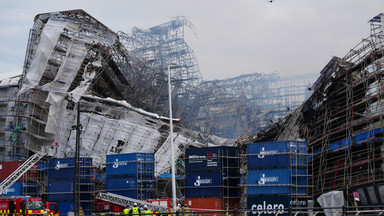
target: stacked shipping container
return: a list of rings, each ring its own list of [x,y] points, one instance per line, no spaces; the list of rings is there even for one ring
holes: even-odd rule
[[[155,189],[154,168],[154,153],[129,153],[127,154],[121,154],[107,155],[106,160],[106,184],[105,188],[106,192],[109,192],[136,199],[149,199],[153,198],[153,194]]]
[[[185,202],[191,209],[224,209],[228,206],[230,208],[238,208],[239,200],[239,181],[240,177],[239,170],[239,149],[236,147],[229,147],[221,146],[219,147],[193,148],[186,149],[185,160],[186,175],[185,182]]]
[[[2,197],[15,196],[20,196],[25,195],[36,196],[39,192],[39,186],[37,183],[39,176],[40,171],[38,169],[38,164],[36,164],[21,177],[9,188],[2,194]],[[9,175],[10,175],[19,167],[25,162],[23,161],[9,161],[7,162],[0,162],[0,182],[4,181]]]
[[[307,205],[308,179],[307,163],[308,159],[307,152],[307,146],[306,142],[292,141],[282,141],[278,142],[267,142],[248,144],[248,164],[247,187],[247,209],[282,209],[292,207],[303,207]],[[269,211],[261,211],[261,214],[268,214],[272,213],[276,214],[279,210],[271,210]],[[252,214],[259,214],[260,212],[256,211]]]
[[[50,159],[48,163],[48,175],[47,198],[47,202],[55,202],[58,204],[60,213],[66,215],[69,211],[73,211],[73,188],[74,182],[75,162],[75,158],[62,158],[58,159],[57,158],[53,159]],[[92,209],[93,199],[92,195],[94,192],[94,184],[92,176],[92,158],[80,158],[80,205],[86,215],[90,215]]]

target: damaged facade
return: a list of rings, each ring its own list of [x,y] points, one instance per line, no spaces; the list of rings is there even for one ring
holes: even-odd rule
[[[25,160],[43,146],[58,145],[57,157],[74,157],[75,153],[77,109],[79,110],[81,127],[80,146],[81,156],[93,158],[94,164],[102,170],[105,165],[105,155],[135,152],[155,152],[156,174],[169,172],[170,166],[169,118],[163,116],[168,116],[168,67],[171,71],[172,101],[176,125],[174,129],[174,143],[177,147],[176,156],[183,161],[184,149],[190,146],[238,145],[233,139],[248,134],[252,134],[271,125],[276,125],[278,121],[288,114],[293,115],[297,112],[296,108],[310,95],[308,89],[316,78],[315,74],[286,77],[280,77],[278,73],[267,74],[259,73],[249,74],[223,80],[203,81],[197,62],[192,50],[184,41],[184,30],[186,26],[194,33],[195,27],[184,17],[177,17],[168,22],[146,30],[135,28],[131,35],[120,31],[116,33],[82,10],[67,11],[41,14],[36,16],[34,25],[30,32],[23,71],[14,77],[1,78],[0,87],[0,125],[4,128],[0,132],[0,161]],[[177,163],[178,173],[183,174],[183,163]]]
[[[59,149],[57,157],[71,157],[74,153],[75,132],[71,127],[75,125],[76,109],[79,104],[81,112],[80,116],[82,125],[81,148],[82,155],[94,157],[97,164],[101,164],[105,154],[141,151],[158,151],[166,149],[169,128],[168,119],[160,116],[168,116],[167,70],[169,65],[172,77],[172,97],[174,116],[180,119],[175,142],[183,149],[189,145],[219,145],[232,142],[219,137],[232,138],[254,132],[288,114],[304,100],[306,86],[313,81],[314,75],[303,76],[299,79],[285,79],[285,84],[277,73],[269,74],[251,74],[225,80],[203,81],[193,52],[184,40],[184,26],[189,27],[194,33],[195,27],[184,17],[173,18],[170,22],[144,30],[135,27],[131,35],[121,32],[116,33],[82,10],[69,11],[42,14],[36,15],[34,25],[30,32],[22,78],[19,83],[13,78],[12,84],[7,84],[8,79],[3,79],[1,91],[8,97],[2,99],[2,124],[6,129],[1,132],[4,142],[1,152],[1,160],[24,160],[42,146],[58,143]],[[161,161],[161,156],[167,156],[170,152],[162,152],[157,159]],[[160,173],[167,165],[162,166],[160,161]]]
[[[384,15],[380,14],[369,21],[370,25],[370,35],[362,40],[359,44],[349,51],[343,58],[333,57],[321,72],[319,77],[312,87],[314,93],[305,103],[273,127],[254,136],[249,137],[247,141],[307,140],[310,155],[311,174],[310,183],[312,187],[311,191],[314,199],[324,193],[335,190],[340,190],[344,192],[347,202],[351,205],[353,201],[353,192],[358,192],[362,206],[384,204],[384,180],[383,175],[384,165],[383,158],[384,148],[383,143],[384,133],[383,112],[384,108],[383,97],[384,84],[383,80],[384,68]]]
[[[24,160],[43,146],[50,146],[57,143],[58,147],[57,157],[74,157],[75,131],[72,126],[76,124],[76,109],[80,105],[80,121],[82,126],[81,145],[81,155],[93,157],[95,165],[102,165],[106,154],[137,152],[156,152],[157,172],[161,173],[170,166],[168,159],[170,154],[167,147],[169,135],[169,119],[153,113],[153,109],[147,108],[161,101],[167,101],[167,79],[162,68],[152,66],[137,56],[130,54],[119,40],[119,36],[88,14],[81,10],[41,14],[36,16],[34,25],[30,33],[22,77],[19,84],[13,81],[10,85],[7,79],[2,80],[2,93],[10,98],[2,98],[2,124],[6,129],[0,133],[4,139],[0,155],[2,161],[15,160]],[[174,143],[182,149],[189,145],[207,145],[211,140],[204,140],[196,133],[181,127],[177,127]],[[225,143],[227,139],[213,138],[215,143],[210,143],[220,145]],[[149,97],[156,94],[157,98]],[[177,151],[178,156],[182,151]]]

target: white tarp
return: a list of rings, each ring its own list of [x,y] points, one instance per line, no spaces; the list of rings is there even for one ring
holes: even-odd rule
[[[41,35],[40,41],[35,54],[33,58],[29,69],[25,76],[24,82],[22,88],[19,93],[19,94],[23,93],[30,88],[38,85],[44,72],[48,62],[49,57],[53,50],[56,45],[61,33],[68,23],[67,21],[59,20],[55,20],[49,19],[42,32]]]
[[[87,157],[92,157],[95,165],[103,166],[105,162],[105,155],[136,152],[156,152],[157,170],[163,170],[169,167],[170,150],[169,146],[168,119],[132,106],[125,101],[119,101],[109,98],[101,98],[84,94],[92,94],[90,87],[96,77],[96,73],[105,63],[100,55],[93,49],[95,45],[107,48],[112,46],[117,40],[117,34],[105,28],[95,28],[94,23],[84,24],[75,20],[58,18],[49,18],[46,24],[39,19],[35,22],[34,29],[36,36],[41,38],[31,45],[36,51],[29,60],[31,64],[26,73],[20,94],[32,89],[45,93],[33,95],[33,103],[43,107],[45,112],[49,104],[48,117],[44,111],[41,120],[46,122],[44,135],[54,136],[53,142],[58,143],[58,149],[56,157],[73,157],[75,152],[76,130],[71,129],[76,125],[77,105],[81,97],[88,98],[80,102],[80,120],[81,124],[80,155]],[[203,145],[196,141],[192,133],[181,130],[175,134],[174,142],[175,146]],[[179,156],[182,152],[177,148],[175,157]],[[212,136],[211,140],[225,141]],[[47,92],[49,97],[44,98]],[[82,75],[82,79],[76,77]]]
[[[317,200],[321,206],[323,209],[324,207],[324,212],[326,216],[334,216],[341,215],[342,209],[341,207],[345,206],[344,205],[344,200],[343,191],[332,191],[327,193],[326,193],[317,198]],[[341,208],[336,208],[339,207]]]
[[[62,107],[62,103],[66,96],[69,96],[69,99],[77,103],[88,88],[91,83],[91,81],[94,77],[96,73],[92,71],[88,73],[85,68],[85,71],[83,75],[83,81],[72,91],[68,94],[58,94],[51,92],[50,91],[46,102],[47,102],[51,104],[49,110],[49,114],[46,127],[45,128],[45,132],[55,134],[58,128],[57,129],[57,124],[59,117],[59,113],[66,109],[66,104]]]

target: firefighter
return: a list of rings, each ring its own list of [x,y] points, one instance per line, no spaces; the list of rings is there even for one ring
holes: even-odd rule
[[[129,212],[129,216],[140,216],[141,214],[141,212],[137,204],[138,203],[134,203],[134,204],[130,211]]]
[[[82,208],[83,207],[80,207],[79,212],[79,216],[84,216],[85,214]]]
[[[142,215],[145,216],[150,216],[151,212],[148,208],[148,206],[146,205],[143,206],[144,210],[142,211]]]
[[[124,216],[128,216],[130,211],[130,206],[131,205],[127,204],[125,209],[123,211]]]
[[[179,204],[178,205],[178,211],[180,216],[184,216],[184,214],[185,210],[183,205]]]
[[[185,216],[189,216],[189,213],[190,209],[188,208],[188,204],[185,203],[184,207],[185,215]]]

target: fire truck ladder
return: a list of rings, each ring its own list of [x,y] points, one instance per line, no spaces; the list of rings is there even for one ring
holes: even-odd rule
[[[26,161],[24,163],[2,182],[0,184],[0,196],[11,186],[24,174],[31,168],[42,158],[47,155],[48,156],[54,156],[56,152],[56,148],[46,148],[48,149],[43,148],[43,151],[37,152]]]
[[[131,206],[133,206],[135,202],[136,203],[139,205],[147,205],[150,210],[153,211],[164,212],[168,211],[168,208],[163,206],[155,205],[151,203],[149,203],[145,201],[135,199],[119,195],[107,192],[108,193],[100,193],[95,197],[98,199],[122,206],[126,206],[128,204]]]

